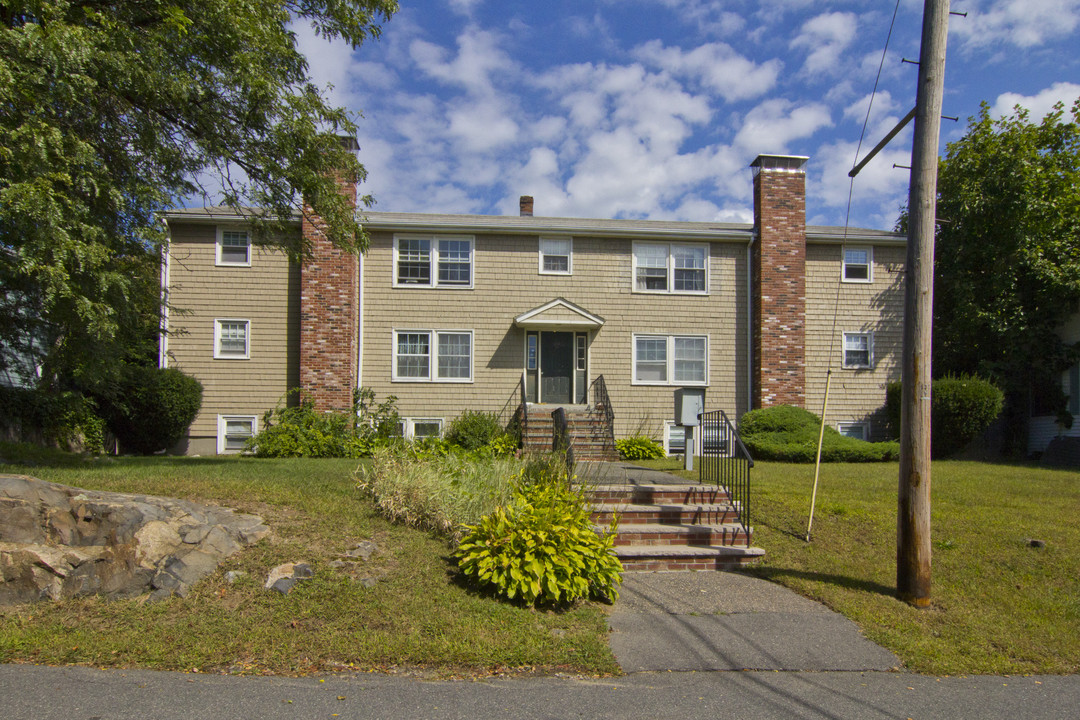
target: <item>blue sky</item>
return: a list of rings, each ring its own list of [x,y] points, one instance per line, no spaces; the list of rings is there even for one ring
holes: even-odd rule
[[[332,87],[332,101],[359,113],[360,158],[370,174],[359,190],[375,196],[380,211],[517,214],[519,195],[534,195],[536,215],[750,222],[752,208],[750,163],[760,152],[809,155],[807,213],[810,224],[844,224],[849,192],[849,178],[895,5],[891,2],[788,0],[709,2],[702,0],[628,0],[517,2],[489,0],[401,0],[401,11],[384,26],[382,37],[355,51],[317,39],[308,28],[295,28],[317,84]],[[943,114],[961,118],[943,123],[942,144],[960,137],[983,100],[1001,114],[1020,102],[1040,118],[1059,99],[1069,105],[1080,96],[1080,0],[952,0],[952,10],[968,17],[951,17]],[[918,59],[922,1],[901,0],[860,157],[914,105],[917,66],[900,61]],[[890,230],[906,197],[909,172],[892,166],[910,164],[910,127],[859,175],[852,189],[851,225]]]

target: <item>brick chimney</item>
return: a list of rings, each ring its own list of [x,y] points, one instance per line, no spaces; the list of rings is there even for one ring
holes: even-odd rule
[[[352,408],[353,393],[357,380],[358,334],[358,260],[355,255],[332,245],[323,232],[321,219],[310,212],[310,207],[306,207],[301,222],[301,232],[311,248],[310,258],[302,265],[300,273],[300,384],[305,396],[313,400],[317,410],[348,410]],[[338,177],[339,191],[356,207],[356,185]],[[341,137],[346,149],[356,153],[359,148],[355,137]]]
[[[805,407],[806,241],[805,216],[805,173],[806,157],[761,155],[752,163],[754,182],[754,228],[756,237],[751,252],[752,315],[753,329],[752,354],[752,401],[755,408],[784,404]]]
[[[526,216],[530,217],[533,216],[534,197],[524,195],[519,198],[520,216],[524,217]]]

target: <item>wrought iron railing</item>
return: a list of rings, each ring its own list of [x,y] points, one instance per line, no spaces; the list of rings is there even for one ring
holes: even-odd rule
[[[522,440],[528,437],[528,411],[526,385],[526,378],[525,371],[523,371],[519,382],[520,396],[521,432]]]
[[[612,451],[615,447],[614,428],[614,413],[603,375],[598,375],[590,385],[587,397],[593,409],[604,414],[606,432]]]
[[[701,423],[699,427],[701,447],[701,456],[699,466],[699,479],[701,483],[713,483],[726,489],[736,510],[747,539],[747,546],[750,546],[750,470],[755,464],[733,425],[721,409],[700,414]]]

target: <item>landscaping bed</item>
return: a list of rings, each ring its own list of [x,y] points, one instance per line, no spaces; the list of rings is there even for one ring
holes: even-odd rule
[[[0,661],[256,674],[302,674],[340,670],[410,672],[440,677],[479,676],[495,673],[566,673],[600,675],[619,672],[607,644],[607,628],[603,606],[586,602],[554,612],[538,611],[478,594],[460,582],[447,540],[428,532],[390,523],[355,485],[356,460],[217,458],[83,458],[0,443],[0,472],[32,475],[46,480],[89,489],[168,496],[228,506],[261,515],[274,534],[227,561],[183,598],[111,600],[95,597],[0,608]],[[300,582],[286,595],[264,589],[263,581],[274,566],[303,560],[314,568],[314,577]],[[377,548],[368,561],[337,563],[362,541],[373,542]],[[228,570],[247,573],[231,584],[225,578]]]

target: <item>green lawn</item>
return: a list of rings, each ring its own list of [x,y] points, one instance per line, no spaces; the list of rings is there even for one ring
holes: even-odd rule
[[[608,646],[604,607],[586,603],[566,612],[540,612],[495,601],[459,586],[446,542],[428,533],[389,524],[355,488],[352,476],[357,460],[262,460],[251,458],[129,458],[88,461],[42,453],[33,465],[0,465],[0,473],[30,474],[47,480],[92,489],[144,493],[215,502],[262,515],[274,531],[271,537],[224,563],[217,573],[197,585],[188,597],[150,604],[141,599],[110,601],[92,598],[0,609],[0,662],[126,666],[215,672],[302,674],[336,669],[411,670],[445,676],[494,672],[572,672],[596,674],[619,672]],[[281,563],[302,560],[312,563],[317,575],[284,597],[260,587],[269,569]],[[379,579],[371,589],[329,564],[340,554],[364,539],[374,540],[382,550],[360,574]],[[248,570],[251,579],[228,586],[223,577],[225,570]],[[0,442],[0,456],[11,461],[24,453]]]
[[[210,501],[262,514],[275,531],[272,537],[227,562],[186,597],[149,605],[139,599],[110,602],[92,598],[0,610],[0,661],[300,674],[344,667],[364,669],[410,668],[445,676],[499,671],[608,673],[619,672],[608,647],[604,607],[587,603],[565,612],[536,611],[494,601],[458,586],[446,541],[423,532],[389,524],[354,487],[355,460],[260,460],[248,458],[131,458],[88,461],[42,453],[33,465],[0,465],[0,472],[24,473],[85,488],[164,495]],[[935,674],[988,673],[1076,673],[1080,662],[1080,473],[1017,465],[940,462],[933,467],[933,607],[919,611],[895,599],[895,531],[897,471],[896,464],[829,464],[822,468],[812,543],[804,542],[814,467],[758,462],[752,473],[754,543],[767,551],[766,559],[751,571],[821,601],[858,622],[868,637],[898,653],[908,669]],[[238,568],[259,579],[276,564],[297,560],[311,561],[318,575],[285,598],[265,591],[253,580],[227,586],[223,571]],[[337,555],[363,539],[373,539],[383,550],[363,573],[380,579],[371,589],[329,566]],[[14,459],[24,453],[0,442],[0,457]],[[677,461],[648,463],[675,471]],[[1029,538],[1044,540],[1044,548],[1031,548]]]
[[[822,465],[811,543],[805,543],[814,466],[757,462],[751,473],[754,544],[766,549],[766,559],[751,571],[822,602],[857,622],[869,638],[894,651],[909,669],[932,674],[993,673],[1080,673],[1080,472],[1021,465],[999,465],[945,460],[932,465],[932,607],[921,611],[896,599],[896,530],[898,467],[895,463]],[[1029,539],[1045,540],[1045,548],[1030,547]]]

